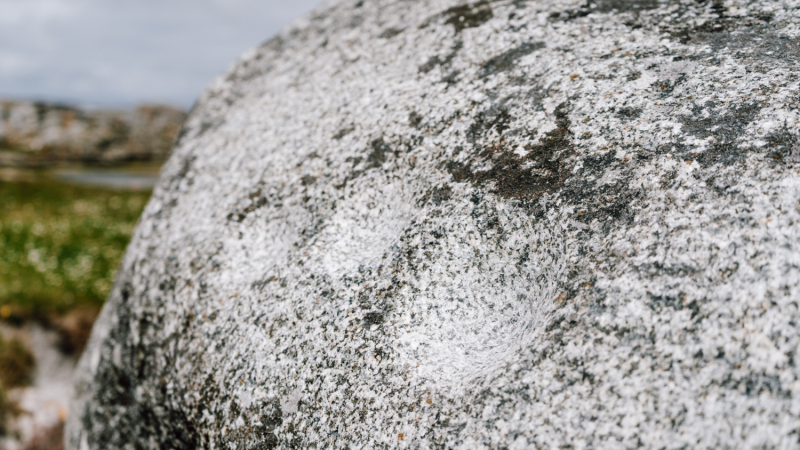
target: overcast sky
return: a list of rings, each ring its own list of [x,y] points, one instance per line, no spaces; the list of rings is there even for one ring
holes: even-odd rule
[[[166,103],[185,108],[189,108],[205,85],[246,50],[267,40],[294,19],[313,9],[322,0],[0,0],[0,98],[54,101],[87,106],[126,107],[145,102]]]

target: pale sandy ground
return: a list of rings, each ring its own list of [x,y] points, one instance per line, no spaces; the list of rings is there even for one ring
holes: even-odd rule
[[[20,337],[28,346],[36,359],[36,370],[35,381],[31,387],[11,390],[9,396],[17,401],[24,413],[14,420],[11,428],[18,439],[12,437],[0,440],[0,450],[21,450],[37,433],[54,426],[65,420],[73,390],[72,384],[75,359],[58,351],[58,335],[53,331],[44,329],[39,324],[30,324],[18,329],[0,325],[0,331],[7,337]]]

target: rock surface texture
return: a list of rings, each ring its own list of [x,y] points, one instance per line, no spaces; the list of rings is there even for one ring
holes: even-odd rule
[[[611,0],[482,2],[366,0],[326,4],[244,57],[206,90],[181,133],[127,254],[116,285],[83,358],[66,437],[71,449],[474,448],[797,448],[800,435],[800,309],[800,198],[799,99],[800,1]]]
[[[131,111],[86,111],[70,107],[27,102],[5,102],[0,102],[0,166],[40,166],[62,161],[97,162],[110,163],[137,160],[156,160],[165,158],[168,154],[172,144],[186,117],[184,111],[162,106],[141,106]]]

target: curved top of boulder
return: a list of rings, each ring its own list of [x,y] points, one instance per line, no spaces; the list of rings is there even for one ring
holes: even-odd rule
[[[68,448],[236,449],[305,448],[601,448],[793,447],[800,436],[800,390],[796,353],[800,338],[800,205],[797,89],[800,10],[796,1],[611,0],[454,2],[440,1],[359,0],[325,4],[240,60],[206,89],[189,117],[139,225],[80,367],[77,395],[67,428]]]

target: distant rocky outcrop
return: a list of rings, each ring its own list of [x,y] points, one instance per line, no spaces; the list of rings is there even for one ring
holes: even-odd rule
[[[0,165],[21,166],[39,166],[61,161],[108,163],[148,160],[160,160],[166,157],[186,117],[185,111],[163,106],[141,106],[133,110],[121,111],[83,110],[72,107],[40,103],[0,101]]]
[[[800,96],[800,10],[793,1],[607,0],[453,1],[356,0],[327,3],[245,57],[210,85],[188,119],[143,216],[81,362],[66,433],[70,449],[443,449],[797,448],[800,435]]]

